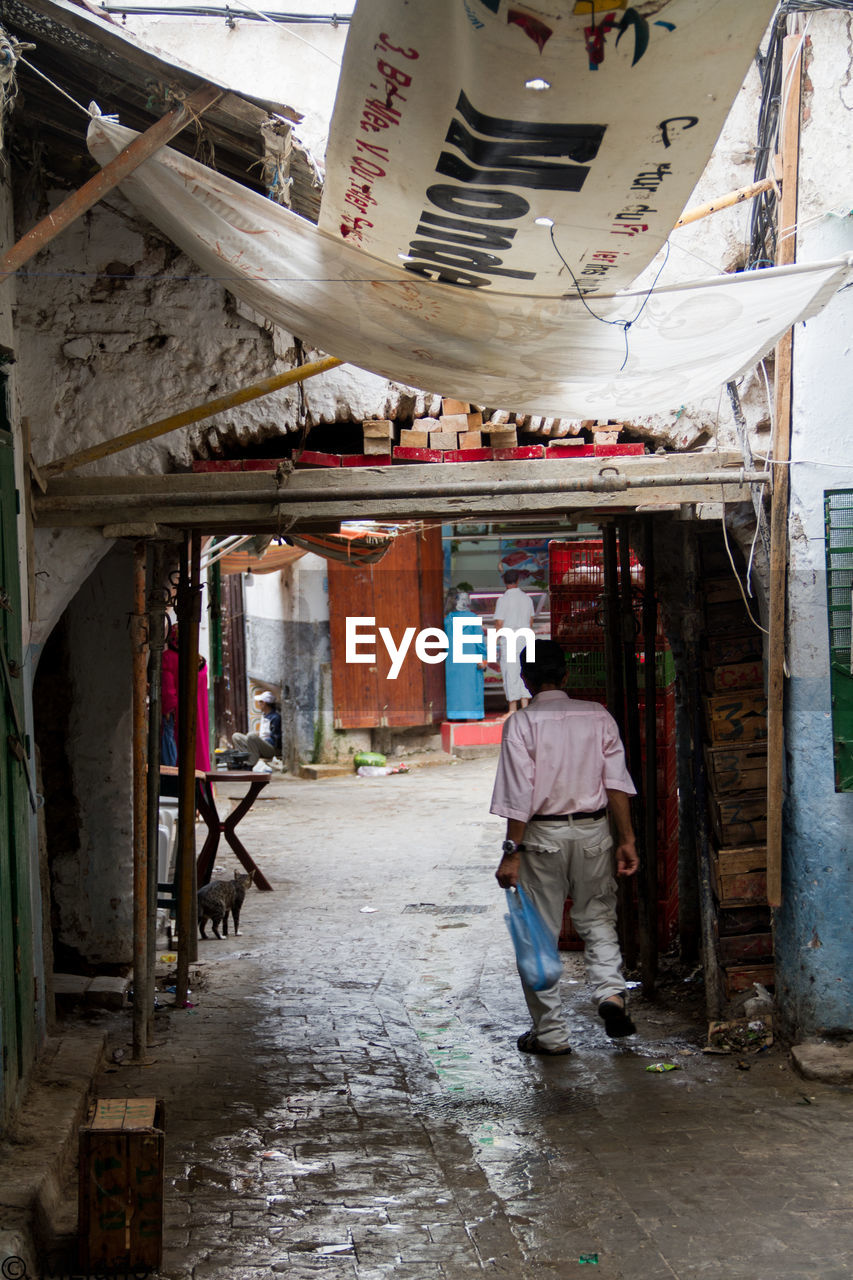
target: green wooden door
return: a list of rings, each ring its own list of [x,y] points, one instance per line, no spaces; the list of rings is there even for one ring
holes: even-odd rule
[[[5,1123],[16,1099],[18,1086],[32,1061],[35,1036],[35,1009],[33,971],[33,938],[30,890],[28,744],[25,736],[20,581],[17,534],[18,495],[15,489],[12,440],[10,432],[0,429],[0,1057],[2,1061],[2,1093],[0,1115]],[[0,413],[5,412],[5,385],[0,383]]]

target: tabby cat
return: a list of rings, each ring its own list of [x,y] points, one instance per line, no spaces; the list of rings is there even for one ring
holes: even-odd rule
[[[205,927],[207,920],[211,921],[214,935],[220,939],[219,926],[221,922],[224,936],[228,937],[228,916],[230,911],[233,919],[235,937],[239,935],[239,920],[240,912],[247,890],[253,881],[254,870],[247,874],[241,874],[235,871],[233,880],[215,880],[198,890],[198,922],[202,939],[206,939]]]

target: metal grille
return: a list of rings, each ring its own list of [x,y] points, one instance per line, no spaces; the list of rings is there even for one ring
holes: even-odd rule
[[[833,730],[835,757],[836,791],[853,791],[853,653],[851,649],[851,621],[853,617],[853,488],[825,492],[825,523],[828,613]]]

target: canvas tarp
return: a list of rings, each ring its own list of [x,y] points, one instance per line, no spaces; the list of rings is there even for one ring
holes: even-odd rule
[[[314,347],[387,378],[476,403],[538,414],[587,418],[629,417],[674,409],[712,393],[767,352],[787,328],[822,308],[851,269],[847,260],[717,277],[700,283],[618,295],[543,297],[466,289],[428,281],[381,262],[278,205],[166,147],[124,180],[120,187],[144,215],[207,272],[255,310]],[[88,138],[92,154],[104,164],[138,135],[101,116],[91,122]],[[605,321],[633,322],[628,330]]]
[[[330,135],[319,226],[389,264],[406,257],[409,272],[486,291],[557,297],[573,290],[570,268],[579,289],[613,291],[630,286],[666,240],[703,171],[776,4],[772,0],[639,0],[634,4],[585,0],[435,0],[411,5],[395,0],[359,0],[349,32]],[[550,219],[565,267],[538,217]]]

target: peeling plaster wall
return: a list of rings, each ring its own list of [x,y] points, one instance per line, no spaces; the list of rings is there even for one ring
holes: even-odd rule
[[[850,289],[838,295],[822,314],[796,330],[794,352],[794,407],[791,479],[788,665],[790,669],[786,708],[787,798],[785,806],[783,905],[777,916],[777,990],[783,1017],[791,1033],[801,1035],[853,1030],[853,992],[850,981],[853,953],[849,892],[853,870],[853,794],[835,793],[830,693],[823,508],[824,489],[853,486],[853,467],[835,469],[853,457],[853,423],[849,414],[853,388],[853,294]],[[850,87],[853,20],[847,15],[815,14],[809,29],[815,53],[808,65],[807,114],[802,140],[799,260],[822,259],[853,251],[853,180],[853,94]],[[845,210],[847,218],[826,214],[827,210]]]
[[[35,459],[45,462],[295,366],[320,353],[304,352],[297,340],[237,304],[218,282],[204,276],[133,211],[115,192],[44,251],[20,282],[16,321],[21,411],[31,419]],[[192,460],[320,423],[423,413],[436,407],[436,398],[346,366],[300,386],[285,389],[191,427],[89,465],[84,474],[157,473],[188,468]],[[92,531],[40,531],[36,539],[39,599],[33,641],[40,645],[74,592],[109,544]],[[23,227],[35,220],[35,210],[21,209],[18,221]]]
[[[67,651],[72,695],[66,747],[70,768],[69,787],[76,798],[79,821],[78,839],[63,852],[54,851],[51,866],[54,899],[60,920],[57,941],[91,964],[128,964],[132,956],[132,832],[131,651],[127,620],[132,607],[132,557],[130,549],[121,543],[101,562],[74,598],[67,612]]]

